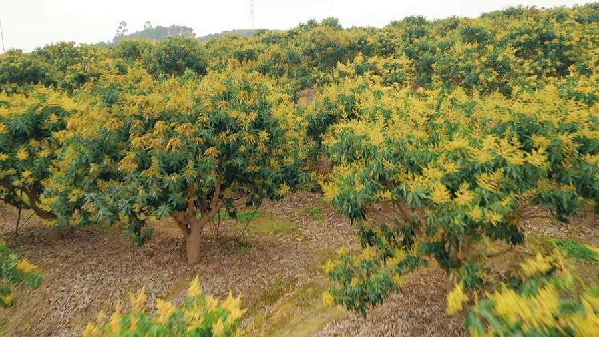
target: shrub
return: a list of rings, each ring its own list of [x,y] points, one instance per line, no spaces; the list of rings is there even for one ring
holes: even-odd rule
[[[6,246],[4,242],[0,240],[0,306],[9,306],[13,303],[14,299],[13,287],[24,285],[35,289],[39,287],[42,281],[42,277],[39,272],[39,268],[31,263],[26,258],[22,258]]]
[[[167,301],[158,299],[156,313],[150,314],[144,310],[146,299],[144,288],[136,295],[130,295],[131,311],[123,312],[119,305],[107,322],[104,314],[100,313],[97,322],[88,324],[83,333],[83,337],[120,336],[124,337],[143,336],[169,337],[173,336],[190,337],[194,336],[201,337],[228,337],[237,336],[240,322],[245,310],[240,308],[240,298],[234,298],[231,293],[224,302],[203,294],[197,276],[191,283],[188,292],[188,298],[181,307]]]

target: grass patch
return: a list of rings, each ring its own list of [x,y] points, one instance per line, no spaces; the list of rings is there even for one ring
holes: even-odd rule
[[[579,260],[590,261],[599,261],[599,253],[595,250],[588,246],[573,240],[563,239],[555,239],[554,241],[556,245],[562,248],[566,252],[568,256]]]
[[[306,207],[301,210],[300,213],[309,215],[311,219],[317,221],[321,221],[325,219],[325,216],[323,210],[323,205],[324,204],[320,203],[318,205],[310,207]]]
[[[337,319],[347,314],[343,309],[337,308],[332,308],[324,306],[322,299],[322,294],[327,288],[327,281],[322,277],[317,277],[310,282],[294,289],[283,299],[279,301],[273,311],[259,314],[247,331],[256,336],[268,337],[273,336],[287,336],[291,337],[310,336],[324,328],[328,323]],[[279,297],[282,298],[284,294]]]
[[[307,212],[313,220],[315,220],[319,221],[324,220],[324,215],[321,209],[317,208],[311,208],[307,210]]]
[[[245,253],[250,252],[252,249],[252,247],[250,246],[243,245],[239,247],[240,252]]]
[[[251,221],[243,223],[239,222],[238,229],[241,230],[245,229],[246,233],[252,235],[275,235],[280,234],[299,235],[299,225],[295,222],[284,219],[281,219],[271,215],[262,215],[262,216]]]
[[[222,212],[215,216],[215,219],[217,222],[220,216],[220,220],[235,220],[235,219],[241,222],[249,222],[260,217],[262,212],[250,210],[248,211],[244,211],[237,213],[236,219],[235,217],[231,217],[228,213],[224,212]]]

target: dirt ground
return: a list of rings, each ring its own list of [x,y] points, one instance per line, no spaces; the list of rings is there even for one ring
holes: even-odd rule
[[[0,223],[0,233],[11,247],[42,268],[44,279],[38,290],[19,290],[15,306],[0,310],[0,336],[79,336],[88,321],[93,320],[100,310],[110,311],[118,301],[126,301],[128,294],[145,286],[151,307],[157,297],[180,302],[188,283],[195,275],[199,275],[206,293],[223,297],[230,291],[241,296],[248,310],[244,323],[248,336],[464,336],[463,317],[449,316],[445,313],[446,277],[442,270],[429,268],[411,275],[403,292],[394,295],[381,306],[370,312],[366,318],[339,308],[327,308],[322,305],[321,294],[329,285],[319,266],[342,245],[357,245],[355,231],[347,219],[338,215],[315,193],[296,193],[279,202],[269,202],[262,206],[257,224],[249,225],[244,238],[238,239],[240,225],[231,220],[222,222],[219,234],[214,230],[207,236],[202,263],[193,267],[185,264],[183,239],[174,224],[167,221],[153,223],[154,235],[148,243],[141,247],[135,246],[120,228],[93,228],[69,230],[61,241],[51,242],[47,235],[48,230],[34,221],[20,229],[18,237],[14,237],[14,213],[4,214]],[[596,228],[586,235],[596,245],[597,233]],[[552,230],[559,235],[565,233],[558,228]]]

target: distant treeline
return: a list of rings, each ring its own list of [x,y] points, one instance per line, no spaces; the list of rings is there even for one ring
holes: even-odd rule
[[[179,25],[172,25],[168,27],[158,25],[154,27],[149,20],[144,25],[143,30],[138,31],[128,34],[127,23],[123,20],[117,29],[116,33],[111,42],[102,42],[101,45],[116,45],[121,41],[127,39],[138,39],[159,40],[163,40],[168,38],[177,36],[190,37],[194,38],[196,35],[191,27]],[[243,29],[239,29],[237,30],[226,31],[219,33],[210,34],[197,38],[202,41],[206,42],[219,37],[225,36],[252,37],[257,33],[257,30]]]

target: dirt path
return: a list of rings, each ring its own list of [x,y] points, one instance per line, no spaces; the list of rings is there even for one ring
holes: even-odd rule
[[[60,242],[50,242],[46,236],[47,230],[35,224],[24,227],[16,239],[9,236],[14,227],[12,218],[6,217],[0,231],[12,247],[42,268],[45,279],[40,289],[19,293],[14,307],[0,310],[0,336],[78,336],[85,325],[101,310],[111,310],[117,301],[126,299],[129,293],[145,285],[151,306],[157,297],[180,301],[187,284],[196,274],[200,275],[205,292],[222,297],[230,291],[241,293],[245,305],[250,309],[245,323],[251,336],[458,336],[464,334],[460,317],[448,317],[445,313],[444,273],[428,269],[418,274],[402,294],[396,295],[365,318],[338,308],[322,307],[321,294],[328,285],[320,270],[322,262],[343,244],[356,245],[355,231],[346,219],[338,215],[322,201],[319,194],[297,193],[280,202],[267,203],[260,210],[263,223],[250,226],[246,237],[241,243],[231,239],[231,234],[217,239],[213,234],[206,240],[203,262],[196,266],[188,266],[183,259],[183,242],[174,226],[167,221],[154,224],[155,232],[152,240],[142,247],[137,247],[118,229],[76,229],[68,232]],[[223,223],[224,228],[233,226],[233,220]]]

